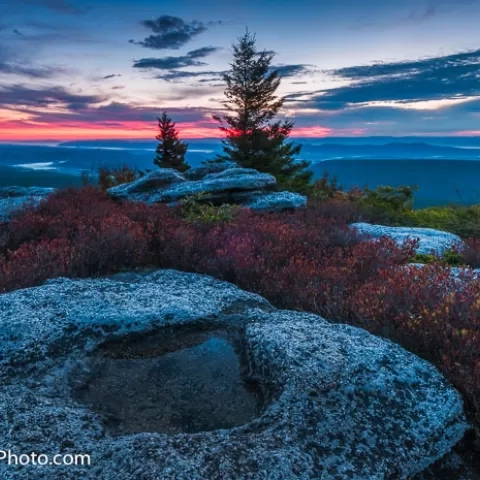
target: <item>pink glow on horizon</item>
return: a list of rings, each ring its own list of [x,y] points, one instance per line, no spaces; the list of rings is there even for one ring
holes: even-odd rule
[[[454,133],[453,135],[456,136],[480,136],[480,130],[466,130],[464,131],[459,131]]]
[[[72,140],[118,139],[141,139],[154,138],[156,134],[156,123],[144,122],[118,122],[112,121],[110,126],[108,122],[101,124],[86,124],[82,122],[75,122],[59,125],[43,123],[6,121],[0,122],[0,141],[28,141],[57,140],[61,141]],[[196,123],[192,122],[179,122],[175,124],[181,138],[223,138],[224,134],[209,120]],[[365,129],[336,129],[320,126],[313,126],[309,127],[293,127],[292,136],[296,137],[313,138],[326,137],[334,135],[345,136],[358,136],[366,133]]]

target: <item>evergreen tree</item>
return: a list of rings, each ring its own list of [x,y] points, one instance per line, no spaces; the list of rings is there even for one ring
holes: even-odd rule
[[[290,121],[273,121],[285,100],[274,95],[280,83],[278,72],[271,69],[271,64],[274,54],[265,51],[257,52],[255,45],[255,37],[247,33],[239,39],[239,43],[233,46],[234,58],[230,71],[222,75],[226,85],[225,95],[227,99],[223,104],[229,113],[221,117],[217,116],[212,117],[221,123],[220,129],[226,134],[223,144],[223,155],[219,155],[213,162],[233,161],[246,168],[252,168],[274,175],[280,187],[308,192],[311,178],[313,173],[304,169],[310,165],[308,161],[295,159],[294,156],[300,154],[301,146],[286,141],[290,134],[294,124]]]
[[[161,168],[173,168],[181,172],[188,170],[191,167],[185,163],[185,155],[188,145],[178,139],[178,133],[175,128],[175,123],[168,117],[166,112],[164,111],[161,118],[157,118],[158,122],[159,134],[155,137],[159,143],[156,149],[156,155],[154,160],[154,164]]]

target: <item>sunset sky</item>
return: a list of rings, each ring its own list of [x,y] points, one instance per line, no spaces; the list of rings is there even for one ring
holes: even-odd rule
[[[256,35],[258,49],[275,51],[273,66],[279,69],[282,81],[278,94],[287,97],[281,114],[295,121],[294,137],[372,135],[480,135],[480,0],[243,0],[174,0],[1,0],[0,5],[0,141],[55,139],[151,138],[155,135],[156,117],[166,108],[184,138],[220,136],[218,125],[210,116],[221,112],[224,86],[221,76],[232,60],[232,46],[247,28]]]

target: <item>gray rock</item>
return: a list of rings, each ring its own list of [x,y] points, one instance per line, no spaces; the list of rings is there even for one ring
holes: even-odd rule
[[[201,178],[197,180],[186,180],[188,171],[183,175],[172,169],[164,169],[148,174],[144,177],[131,183],[113,187],[107,190],[112,197],[134,201],[140,201],[151,204],[164,202],[171,206],[175,205],[188,196],[202,194],[202,202],[211,202],[218,205],[224,203],[235,203],[235,194],[244,195],[244,202],[251,201],[272,190],[276,187],[276,180],[272,175],[259,172],[255,170],[236,167],[232,168],[226,168],[229,164],[214,164],[210,166],[202,167],[195,172],[190,172],[188,178]],[[275,203],[272,198],[271,202],[274,207]],[[277,197],[277,204],[281,199]]]
[[[266,210],[271,211],[280,211],[288,209],[293,209],[303,207],[307,205],[307,197],[303,196],[299,194],[287,191],[276,192],[261,194],[245,202],[244,206],[251,208],[258,211],[262,211]]]
[[[24,480],[96,479],[111,480],[263,479],[267,480],[310,479],[400,480],[409,478],[445,455],[461,438],[467,427],[459,394],[448,384],[436,368],[393,343],[371,335],[364,330],[345,325],[331,324],[317,315],[275,309],[263,298],[207,276],[170,270],[159,270],[142,273],[124,273],[101,279],[53,279],[38,287],[14,291],[0,296],[0,435],[3,449],[15,454],[35,452],[52,455],[62,453],[91,455],[91,467],[66,466],[14,467],[0,461],[0,478],[13,479],[18,474]],[[210,325],[241,328],[247,375],[259,381],[268,399],[264,409],[256,418],[241,426],[189,434],[141,433],[115,436],[108,434],[103,416],[78,400],[74,393],[79,380],[84,377],[88,358],[103,344],[114,339],[147,337],[175,327],[204,329]]]
[[[0,222],[8,222],[14,213],[26,205],[29,204],[36,206],[50,194],[57,190],[53,188],[31,187],[25,187],[11,186],[9,187],[0,187]]]
[[[138,201],[150,201],[151,192],[167,188],[175,184],[181,183],[186,181],[182,174],[174,169],[166,168],[162,168],[149,173],[142,177],[132,182],[109,188],[108,193],[115,198],[129,198]]]
[[[216,163],[208,164],[197,167],[191,168],[184,173],[184,177],[188,180],[199,180],[203,178],[208,174],[221,172],[227,169],[236,168],[239,166],[234,162],[224,162],[220,163]]]
[[[417,249],[417,253],[422,254],[429,254],[433,253],[440,256],[447,250],[455,246],[462,248],[464,245],[460,237],[451,233],[429,228],[401,227],[394,227],[379,225],[374,225],[366,223],[355,223],[350,226],[357,229],[359,233],[367,235],[375,239],[385,236],[392,238],[400,245],[407,239],[419,239],[419,245]]]

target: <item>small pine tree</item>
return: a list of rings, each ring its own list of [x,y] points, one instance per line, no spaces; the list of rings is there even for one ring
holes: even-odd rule
[[[178,133],[175,127],[175,123],[168,117],[166,112],[164,111],[161,118],[157,118],[158,122],[159,134],[155,137],[159,143],[156,149],[156,155],[154,160],[154,164],[161,168],[173,168],[183,173],[191,167],[185,163],[185,156],[188,146],[186,143],[180,141],[178,137]]]
[[[310,183],[313,173],[304,169],[309,166],[309,161],[297,160],[293,156],[300,154],[301,146],[286,141],[290,134],[294,124],[290,121],[272,121],[285,100],[274,95],[280,83],[278,71],[271,71],[271,64],[274,54],[265,51],[257,52],[255,45],[255,36],[251,36],[247,31],[237,45],[233,45],[234,59],[230,71],[223,75],[226,86],[225,95],[227,99],[223,104],[229,113],[222,117],[214,116],[213,118],[221,123],[220,130],[226,134],[223,144],[224,155],[219,155],[213,162],[234,161],[243,167],[256,169],[274,175],[280,187],[307,192],[310,188]]]

